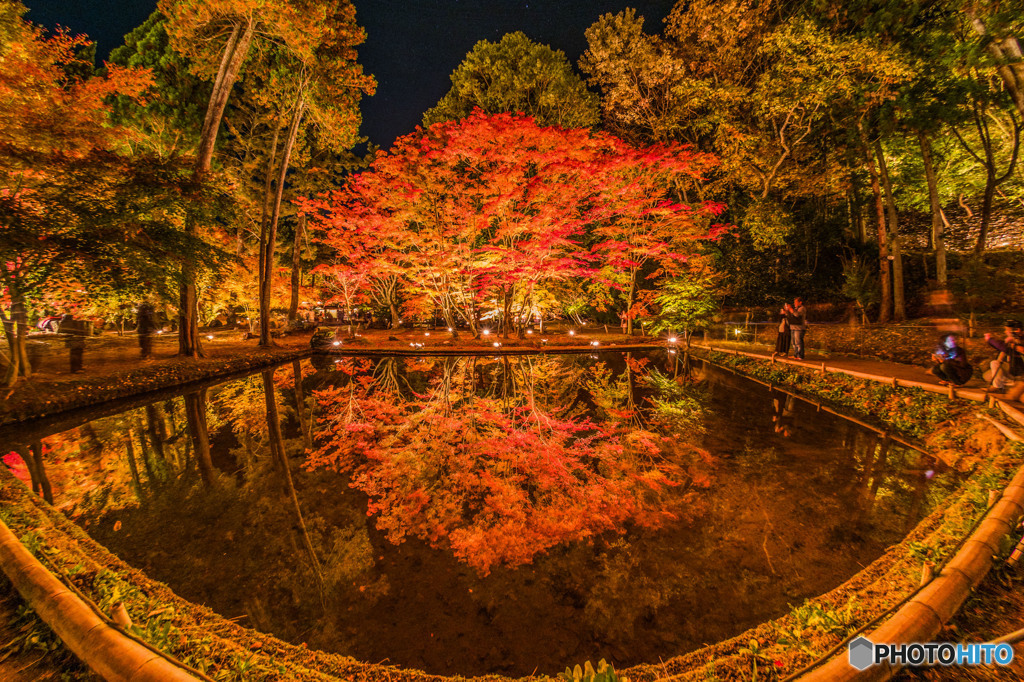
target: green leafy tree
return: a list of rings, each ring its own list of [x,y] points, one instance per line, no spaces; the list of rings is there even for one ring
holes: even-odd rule
[[[124,37],[124,44],[112,50],[108,62],[124,67],[148,68],[155,82],[143,101],[120,96],[113,103],[114,118],[118,123],[135,128],[142,133],[134,143],[136,149],[147,149],[165,157],[176,154],[188,155],[196,148],[207,101],[210,97],[211,85],[191,72],[191,62],[171,48],[166,16],[155,10],[145,22]]]
[[[682,331],[687,347],[694,331],[707,324],[720,309],[718,290],[714,279],[705,272],[694,271],[668,281],[661,286],[654,300],[660,309],[651,328],[655,333],[666,331],[671,332]]]
[[[600,121],[597,96],[588,90],[562,52],[533,42],[522,31],[505,35],[499,42],[479,41],[451,75],[452,87],[436,106],[424,113],[423,124],[426,128],[435,123],[463,119],[477,107],[486,113],[523,113],[534,118],[542,125],[556,125],[566,128],[592,127]]]
[[[0,64],[0,94],[5,102],[0,151],[0,277],[4,302],[10,304],[10,317],[0,309],[11,354],[6,381],[9,386],[32,371],[25,352],[24,319],[33,302],[64,297],[66,291],[105,291],[110,283],[125,289],[142,285],[159,290],[167,265],[189,260],[199,272],[219,259],[221,253],[177,230],[185,204],[183,187],[188,187],[189,173],[181,162],[144,154],[124,154],[134,136],[130,129],[110,124],[109,98],[120,95],[137,96],[151,84],[146,73],[111,67],[105,77],[77,78],[61,67],[74,58],[79,39],[60,34],[47,38],[11,11],[0,23],[8,37]],[[200,196],[206,188],[189,186],[188,192]]]

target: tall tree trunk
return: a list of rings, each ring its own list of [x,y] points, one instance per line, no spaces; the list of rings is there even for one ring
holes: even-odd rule
[[[245,25],[235,25],[225,45],[209,102],[205,114],[196,158],[195,173],[198,177],[204,175],[210,170],[214,148],[225,109],[232,89],[248,53],[255,34],[256,24],[251,18]]]
[[[201,182],[210,169],[213,152],[226,105],[231,91],[250,48],[256,26],[251,19],[246,25],[235,25],[225,46],[203,122],[193,173],[193,180]],[[179,284],[179,355],[194,357],[203,355],[199,334],[198,295],[196,284],[196,271],[187,261],[182,267]],[[197,217],[194,211],[188,211],[185,220],[185,233],[192,237],[198,237]]]
[[[35,459],[33,454],[27,446],[20,446],[15,451],[24,463],[29,473],[30,479],[30,487],[33,493],[42,496],[42,487],[40,481]]]
[[[878,172],[874,162],[874,156],[870,149],[865,131],[862,124],[858,124],[862,145],[862,150],[871,181],[871,187],[874,200],[879,252],[880,286],[880,307],[878,321],[882,323],[890,322],[892,314],[892,300],[890,263],[885,218],[885,214]]]
[[[260,311],[260,347],[268,347],[272,345],[270,333],[270,312],[272,292],[272,278],[277,231],[285,182],[290,163],[291,156],[305,110],[305,102],[301,94],[293,112],[288,135],[282,155],[277,183],[273,210],[267,232],[261,240],[261,246],[263,251],[262,268],[259,277]]]
[[[898,217],[889,174],[880,139],[875,139],[875,150],[884,187],[888,220],[888,235],[892,259],[893,281],[893,313],[896,321],[904,321],[906,317],[903,270],[898,225]]]
[[[303,214],[298,217],[293,245],[292,256],[291,281],[291,294],[288,313],[288,317],[289,321],[295,321],[298,315],[298,311],[300,294],[301,272],[301,248],[305,233],[307,220],[307,216]]]
[[[397,305],[393,299],[389,303],[389,310],[391,318],[391,329],[397,328],[399,319],[400,319]],[[453,331],[454,328],[452,320],[446,318],[446,322]]]
[[[32,373],[27,351],[27,316],[22,294],[13,287],[9,287],[9,294],[12,300],[9,318],[4,315],[0,306],[0,323],[3,327],[10,354],[9,363],[4,383],[6,387],[10,388],[14,386],[20,377],[29,378]]]
[[[502,318],[501,322],[503,338],[508,339],[510,335],[511,327],[511,320],[513,304],[514,290],[513,286],[508,286],[503,290],[502,311]]]
[[[206,414],[206,402],[207,392],[205,388],[200,390],[185,394],[185,411],[191,442],[196,455],[197,464],[202,482],[206,486],[212,485],[213,476],[213,468]]]
[[[994,151],[994,143],[991,136],[985,114],[984,105],[974,101],[973,110],[973,118],[984,154],[984,158],[970,147],[954,126],[953,131],[962,148],[970,154],[986,171],[986,178],[979,236],[974,251],[974,257],[979,260],[985,251],[994,195],[998,186],[1012,176],[1019,153],[1021,125],[1011,111],[1010,116],[1012,121],[1013,135],[1012,153],[1005,172],[998,176]],[[961,205],[965,206],[961,198]]]
[[[936,278],[940,288],[945,289],[948,283],[947,272],[946,252],[944,238],[944,223],[942,213],[941,203],[938,192],[937,180],[931,150],[930,141],[924,131],[918,131],[918,137],[921,150],[927,184],[932,218],[932,231],[931,238],[936,260]]]
[[[989,133],[987,124],[983,116],[975,105],[974,112],[974,119],[984,152],[983,164],[986,170],[986,183],[984,191],[979,234],[974,251],[974,256],[979,259],[986,250],[988,229],[991,218],[991,210],[997,183],[993,143]]]
[[[636,284],[636,279],[637,273],[635,268],[631,268],[629,285],[627,290],[626,311],[627,321],[626,336],[632,336],[634,328],[634,320],[631,311],[635,300]]]
[[[1024,118],[1024,60],[1018,39],[1014,36],[995,36],[989,33],[984,23],[975,13],[973,9],[967,9],[974,30],[983,40],[987,41],[986,49],[995,62],[997,71],[1013,101],[1020,115]]]
[[[257,275],[259,295],[262,299],[262,283],[267,251],[265,242],[269,234],[274,201],[276,194],[274,186],[274,181],[277,174],[278,143],[283,126],[283,119],[278,115],[276,122],[273,135],[267,150],[267,162],[265,171],[263,201],[260,226],[260,237],[258,253],[258,266]],[[264,333],[263,329],[265,325],[261,314],[260,319],[260,342],[263,346]],[[269,338],[269,329],[266,336]]]
[[[8,364],[4,378],[4,386],[7,388],[13,388],[22,372],[16,327],[12,317],[9,319],[0,306],[0,324],[3,328],[9,351]]]

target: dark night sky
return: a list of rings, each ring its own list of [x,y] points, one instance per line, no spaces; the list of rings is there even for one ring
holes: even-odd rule
[[[377,95],[363,100],[363,134],[386,149],[396,137],[411,132],[420,121],[424,111],[436,104],[450,86],[450,74],[476,42],[482,39],[497,41],[505,34],[519,29],[535,41],[564,51],[574,65],[586,46],[584,32],[601,14],[633,7],[646,18],[645,27],[648,32],[657,33],[676,0],[353,0],[357,10],[357,21],[367,30],[368,40],[359,50],[361,64],[378,79]],[[30,10],[26,18],[44,26],[66,25],[74,33],[85,33],[97,42],[101,60],[122,41],[123,36],[141,23],[155,8],[156,0],[22,0]]]

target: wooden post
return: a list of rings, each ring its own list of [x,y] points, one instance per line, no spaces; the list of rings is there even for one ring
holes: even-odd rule
[[[922,571],[920,585],[922,587],[928,584],[934,577],[934,567],[932,562],[926,561],[922,566]]]

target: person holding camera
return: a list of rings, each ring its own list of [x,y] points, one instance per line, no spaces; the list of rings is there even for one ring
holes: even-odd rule
[[[999,352],[997,357],[990,362],[990,369],[984,375],[989,384],[986,392],[993,393],[1004,393],[1011,378],[1024,374],[1024,342],[1021,338],[1021,323],[1015,320],[1006,320],[1004,324],[1004,332],[1002,340],[990,333],[985,333],[984,338],[989,345]]]
[[[961,386],[966,383],[972,378],[973,368],[968,362],[965,349],[958,345],[957,335],[945,333],[939,337],[939,343],[932,355],[933,367],[928,371],[938,378],[940,384]]]
[[[804,359],[805,353],[804,337],[807,329],[807,314],[802,297],[796,297],[792,305],[787,303],[781,311],[787,320],[790,329],[791,343],[793,350],[793,357],[799,359]]]

